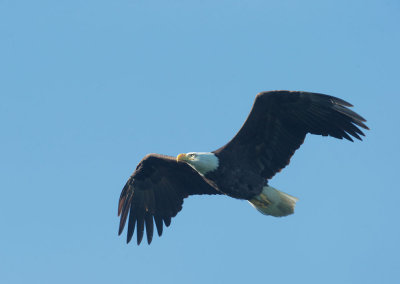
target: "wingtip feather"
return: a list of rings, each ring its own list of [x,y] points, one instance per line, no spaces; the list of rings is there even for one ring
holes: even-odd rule
[[[123,205],[126,199],[125,197],[121,197],[119,201],[118,208],[118,217],[120,216],[122,211]]]

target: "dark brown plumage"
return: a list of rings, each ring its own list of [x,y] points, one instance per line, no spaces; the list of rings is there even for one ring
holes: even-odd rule
[[[354,112],[347,108],[353,105],[338,98],[317,93],[285,91],[271,91],[258,94],[248,117],[239,131],[233,139],[224,146],[213,152],[219,158],[220,164],[217,170],[205,175],[218,185],[219,190],[233,197],[245,199],[249,199],[260,193],[265,181],[270,179],[290,162],[291,157],[303,142],[307,133],[334,137],[340,139],[344,138],[353,141],[350,135],[360,140],[364,134],[356,125],[368,130],[368,127],[364,124],[366,120]]]
[[[261,193],[269,180],[290,162],[290,158],[303,142],[307,133],[333,137],[353,141],[351,137],[361,140],[364,134],[358,127],[369,129],[364,123],[365,119],[349,109],[352,105],[345,101],[334,97],[316,93],[281,91],[262,92],[257,95],[250,114],[240,130],[232,140],[224,146],[213,152],[218,159],[219,165],[215,170],[208,172],[203,176],[185,162],[178,162],[176,158],[155,154],[148,155],[141,161],[123,189],[119,200],[118,213],[120,220],[119,234],[121,234],[129,215],[128,226],[127,242],[131,241],[136,225],[137,235],[137,244],[141,242],[145,228],[149,245],[153,235],[153,218],[159,235],[161,236],[164,224],[169,227],[172,218],[182,209],[183,199],[191,195],[202,194],[223,194],[236,198],[250,200]]]
[[[121,193],[118,209],[118,215],[120,219],[119,235],[123,230],[129,214],[127,241],[128,242],[132,239],[136,223],[137,231],[137,242],[139,245],[143,237],[144,225],[146,226],[147,240],[150,245],[153,234],[153,217],[155,222],[158,233],[161,237],[163,229],[163,222],[168,227],[171,222],[171,218],[176,216],[178,212],[182,209],[183,199],[190,195],[207,194],[221,194],[189,165],[183,162],[177,162],[175,157],[166,156],[157,154],[150,154],[145,156],[125,185]]]

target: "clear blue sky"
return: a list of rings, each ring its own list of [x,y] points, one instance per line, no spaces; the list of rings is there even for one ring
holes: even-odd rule
[[[0,0],[0,232],[0,283],[247,283],[396,283],[400,269],[399,178],[399,128],[400,4],[399,0],[313,1],[300,0],[262,1],[227,0],[157,1],[22,1]],[[308,137],[287,168],[275,177],[269,184],[300,198],[294,215],[280,219],[261,215],[246,202],[223,197],[194,197],[186,200],[183,209],[161,238],[155,237],[151,245],[126,244],[126,235],[118,237],[117,201],[122,187],[143,156],[151,152],[173,155],[191,151],[211,151],[226,143],[240,128],[258,92],[276,89],[302,90],[331,94],[355,104],[355,110],[368,119],[369,133],[364,141],[355,143],[320,137]]]

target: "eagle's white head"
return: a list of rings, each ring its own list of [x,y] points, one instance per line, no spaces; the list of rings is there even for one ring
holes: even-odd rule
[[[192,166],[195,170],[204,175],[207,173],[217,169],[219,165],[219,161],[215,154],[208,152],[191,152],[184,154],[180,154],[176,157],[177,161],[183,161],[187,163]]]

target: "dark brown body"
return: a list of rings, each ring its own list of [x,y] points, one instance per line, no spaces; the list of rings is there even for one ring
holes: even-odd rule
[[[267,184],[266,179],[259,175],[253,172],[246,169],[241,168],[240,166],[236,167],[233,165],[238,164],[241,162],[234,159],[229,161],[225,161],[223,155],[215,154],[219,158],[220,164],[217,171],[209,172],[204,176],[215,184],[219,191],[229,196],[234,198],[250,200],[255,196],[260,194],[263,188]]]

